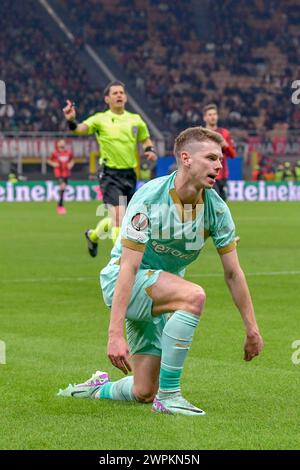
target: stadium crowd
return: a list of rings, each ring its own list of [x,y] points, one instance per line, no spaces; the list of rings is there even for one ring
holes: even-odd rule
[[[271,0],[240,1],[230,0],[216,0],[210,4],[214,27],[212,40],[201,42],[196,33],[192,2],[185,0],[178,2],[167,2],[163,0],[131,0],[124,2],[109,0],[100,3],[95,0],[83,3],[79,0],[63,0],[70,12],[83,23],[83,39],[93,44],[107,46],[115,58],[135,81],[137,88],[146,93],[157,112],[167,119],[168,125],[173,131],[201,122],[201,110],[204,102],[216,101],[228,126],[252,130],[264,127],[270,129],[280,123],[286,123],[292,128],[299,128],[300,114],[291,103],[291,83],[299,71],[299,34],[300,6],[293,0],[278,2]]]
[[[290,129],[299,128],[300,112],[291,102],[291,82],[300,76],[300,33],[297,25],[300,19],[300,6],[293,0],[278,3],[274,0],[257,0],[253,1],[217,0],[211,3],[210,14],[214,28],[212,38],[205,42],[198,38],[192,1],[170,2],[162,0],[107,0],[99,1],[62,0],[68,11],[82,26],[82,32],[78,39],[79,43],[88,42],[96,47],[100,45],[106,46],[135,82],[137,88],[146,95],[149,101],[166,122],[166,127],[174,133],[181,129],[202,122],[202,106],[211,100],[218,104],[221,116],[229,128],[253,130],[262,128],[271,129],[279,123],[285,123]],[[79,104],[78,115],[91,115],[102,100],[101,92],[91,89],[85,71],[77,59],[77,49],[66,46],[51,36],[42,26],[35,11],[33,0],[21,3],[16,0],[3,0],[0,21],[0,66],[3,75],[1,79],[7,81],[9,105],[0,110],[6,119],[0,119],[0,129],[39,130],[65,129],[61,113],[61,104],[67,96],[76,98]]]
[[[35,10],[36,6],[33,0],[22,2],[15,0],[1,0],[0,31],[0,60],[1,80],[6,81],[7,93],[7,106],[0,106],[0,130],[19,131],[57,131],[66,129],[65,121],[62,112],[62,106],[67,98],[75,99],[80,96],[78,101],[79,111],[83,115],[95,111],[94,105],[102,98],[101,93],[92,89],[87,78],[86,72],[76,57],[77,53],[76,48],[71,49],[50,35],[43,26]]]

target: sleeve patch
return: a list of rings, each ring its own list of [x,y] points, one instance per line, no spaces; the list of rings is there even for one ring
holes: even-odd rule
[[[142,231],[146,230],[149,225],[149,220],[146,214],[142,213],[138,213],[134,215],[131,220],[131,224],[134,230],[138,231]]]

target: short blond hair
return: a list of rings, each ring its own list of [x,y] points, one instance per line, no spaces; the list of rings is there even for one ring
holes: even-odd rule
[[[210,103],[206,105],[203,109],[203,115],[205,115],[208,111],[213,110],[217,112],[218,112],[218,109],[216,104],[214,103]]]
[[[216,143],[222,147],[224,143],[224,139],[221,134],[206,128],[198,126],[200,127],[196,127],[188,128],[183,131],[179,134],[175,140],[174,149],[174,154],[178,162],[180,158],[180,154],[191,143],[207,141],[212,141]]]

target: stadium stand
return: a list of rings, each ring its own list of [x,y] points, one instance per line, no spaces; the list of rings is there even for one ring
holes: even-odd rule
[[[67,96],[75,96],[80,104],[79,115],[89,115],[95,111],[95,106],[102,99],[100,91],[91,86],[86,71],[78,59],[78,50],[86,41],[94,46],[105,46],[115,60],[134,81],[137,89],[147,96],[148,102],[163,119],[167,129],[174,133],[183,128],[201,122],[201,111],[204,104],[211,101],[217,102],[228,127],[250,131],[275,128],[278,124],[294,129],[299,128],[300,114],[297,108],[291,104],[291,82],[300,76],[299,55],[300,32],[298,27],[300,16],[300,6],[293,0],[278,2],[271,0],[257,0],[253,2],[229,0],[210,1],[210,18],[213,34],[205,41],[197,33],[193,2],[186,0],[179,2],[165,2],[161,0],[127,0],[123,2],[112,0],[82,2],[81,0],[61,0],[62,4],[68,9],[69,15],[82,25],[82,30],[77,39],[77,47],[68,47],[43,28],[33,1],[29,0],[25,4],[16,0],[3,0],[0,21],[0,65],[2,73],[1,79],[6,80],[11,98],[8,105],[0,109],[0,130],[40,131],[65,130],[65,125],[61,113],[61,104]]]
[[[22,2],[15,0],[1,0],[0,29],[0,61],[1,79],[5,81],[7,86],[8,104],[0,107],[0,131],[52,131],[67,130],[61,108],[66,98],[79,98],[79,113],[95,113],[95,103],[102,99],[100,91],[92,88],[88,79],[86,71],[77,59],[77,49],[68,47],[56,38],[50,35],[41,22],[33,0]]]
[[[177,2],[165,2],[161,0],[133,0],[122,2],[115,0],[106,0],[100,3],[95,0],[83,3],[79,0],[63,0],[71,14],[82,22],[82,38],[94,45],[106,45],[114,57],[135,80],[137,87],[146,94],[158,113],[164,116],[169,127],[174,131],[198,123],[201,119],[201,110],[204,102],[215,101],[219,104],[221,113],[228,126],[252,130],[264,128],[270,129],[279,124],[286,123],[292,128],[299,128],[299,113],[291,103],[291,81],[297,77],[299,58],[299,34],[300,6],[293,0],[278,2],[271,0],[240,1],[232,0],[218,0],[210,2],[210,16],[213,28],[213,35],[205,41],[198,38],[192,1],[184,0]]]

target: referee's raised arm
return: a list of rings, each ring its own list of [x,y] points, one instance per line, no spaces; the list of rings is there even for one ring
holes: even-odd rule
[[[76,117],[75,104],[69,100],[67,100],[67,104],[63,109],[64,114],[65,118],[66,119],[70,130],[76,134],[79,135],[87,135],[88,133],[88,125],[84,123],[79,123],[76,121]]]

